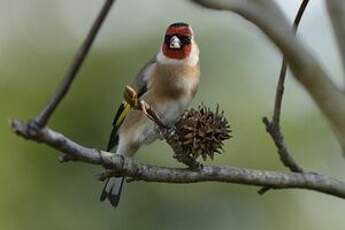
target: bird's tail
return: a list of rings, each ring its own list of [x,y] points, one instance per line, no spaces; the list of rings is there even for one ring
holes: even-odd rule
[[[124,179],[124,177],[114,177],[107,179],[107,181],[106,181],[100,197],[100,201],[104,201],[107,197],[113,207],[117,207],[119,202],[122,190]]]

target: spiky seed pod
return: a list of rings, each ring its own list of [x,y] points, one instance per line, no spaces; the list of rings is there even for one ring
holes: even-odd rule
[[[220,112],[218,104],[215,112],[211,111],[209,108],[202,104],[196,109],[190,109],[184,113],[176,124],[176,140],[182,149],[181,153],[185,156],[176,156],[176,158],[187,158],[195,160],[201,156],[204,161],[208,158],[214,159],[214,153],[222,153],[224,140],[231,138],[230,134],[231,132],[230,125],[224,115],[223,111]]]

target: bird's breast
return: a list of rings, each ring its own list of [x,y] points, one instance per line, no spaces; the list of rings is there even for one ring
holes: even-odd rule
[[[199,80],[199,71],[197,65],[196,67],[184,66],[186,67],[159,66],[156,70],[155,74],[152,78],[152,86],[151,90],[152,94],[152,103],[151,103],[162,119],[165,124],[169,125],[174,124],[181,115],[189,105],[191,101],[194,96],[198,86]]]
[[[163,122],[165,124],[169,126],[175,124],[178,119],[183,113],[189,105],[191,101],[191,98],[181,98],[179,99],[172,100],[168,101],[165,101],[156,105],[155,109]]]
[[[179,99],[185,97],[189,98],[193,98],[196,92],[198,86],[199,80],[199,66],[184,66],[162,65],[158,65],[152,77],[152,91],[158,98],[170,100]]]

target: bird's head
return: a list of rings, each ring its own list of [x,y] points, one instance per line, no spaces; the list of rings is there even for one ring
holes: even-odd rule
[[[188,24],[184,23],[172,23],[167,29],[165,33],[163,42],[160,51],[158,55],[158,60],[162,63],[169,63],[173,64],[184,63],[193,65],[197,64],[198,60],[199,52],[198,48],[194,40],[193,30]]]

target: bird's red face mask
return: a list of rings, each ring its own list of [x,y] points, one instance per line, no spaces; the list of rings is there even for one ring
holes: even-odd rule
[[[171,25],[167,29],[162,47],[162,51],[165,56],[172,59],[183,59],[187,57],[191,52],[192,48],[192,32],[188,24],[182,23],[175,23]]]

